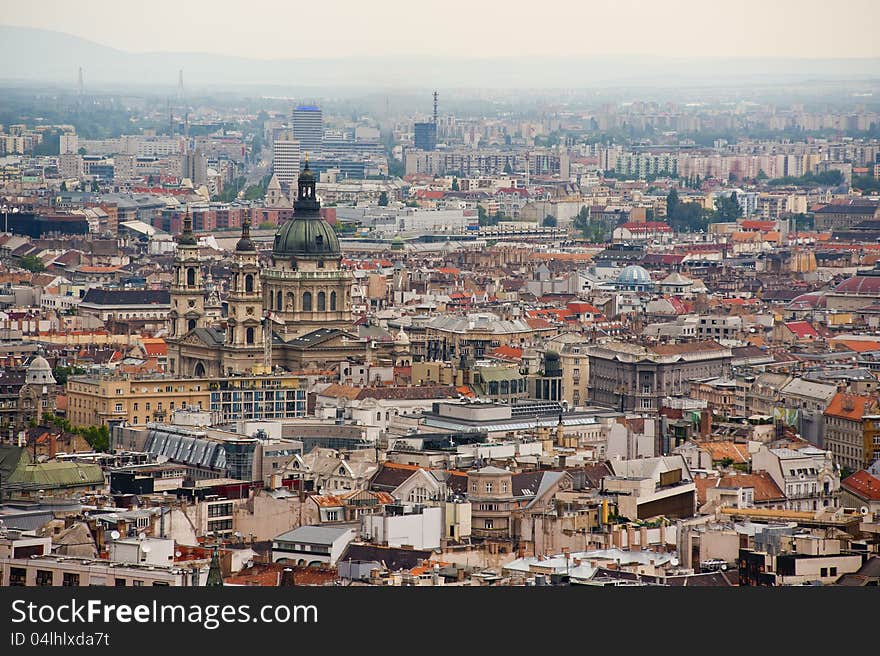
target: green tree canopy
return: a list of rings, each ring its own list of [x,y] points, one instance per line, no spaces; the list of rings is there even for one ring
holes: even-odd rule
[[[44,271],[46,267],[36,256],[26,255],[21,258],[19,262],[19,266],[26,270],[37,273]]]
[[[715,201],[715,220],[723,222],[732,222],[743,216],[742,208],[739,204],[736,192],[732,192],[731,194],[718,197]]]
[[[557,218],[552,215],[547,215],[543,220],[542,225],[545,227],[556,227],[558,222],[557,223]]]
[[[387,192],[383,190],[380,193],[378,200],[378,206],[386,206],[389,204],[389,200]]]

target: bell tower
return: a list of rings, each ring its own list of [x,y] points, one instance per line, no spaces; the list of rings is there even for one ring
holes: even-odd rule
[[[188,209],[183,224],[183,229],[177,240],[178,246],[173,268],[173,278],[170,290],[171,309],[169,315],[171,326],[171,337],[178,340],[192,330],[206,325],[205,306],[205,290],[198,245],[192,229],[192,218]]]
[[[250,218],[243,221],[241,236],[233,254],[231,286],[227,297],[228,311],[226,342],[228,346],[249,347],[259,350],[263,349],[262,316],[263,302],[258,253],[250,235]]]

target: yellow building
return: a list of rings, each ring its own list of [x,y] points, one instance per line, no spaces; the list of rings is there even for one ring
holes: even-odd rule
[[[219,421],[266,419],[283,419],[307,416],[306,395],[309,382],[301,376],[289,374],[268,375],[234,376],[214,378],[185,378],[159,375],[138,377],[119,375],[70,377],[67,386],[68,404],[67,417],[74,426],[108,425],[111,421],[123,421],[130,426],[144,426],[148,422],[169,420],[173,411],[184,408],[194,408],[215,413]]]

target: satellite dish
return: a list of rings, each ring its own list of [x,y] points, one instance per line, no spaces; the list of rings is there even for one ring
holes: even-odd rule
[[[869,509],[867,506],[863,506],[861,507],[860,508],[860,514],[865,515],[869,514]]]
[[[146,534],[142,532],[138,534],[138,540],[142,541],[145,540],[146,536]]]
[[[670,565],[674,567],[677,567],[679,564],[679,560],[676,558],[672,558],[670,561]]]
[[[183,555],[181,551],[180,550],[176,550],[178,551],[175,551],[175,557],[179,558]]]
[[[117,531],[115,530],[110,533],[110,537],[114,540],[115,540],[119,539],[120,535],[121,534]]]
[[[141,547],[141,548],[144,553],[148,553],[150,552],[152,548],[150,545],[147,544]]]

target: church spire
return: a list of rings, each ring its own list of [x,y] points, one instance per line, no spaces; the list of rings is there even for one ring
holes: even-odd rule
[[[198,244],[193,233],[193,222],[188,206],[186,212],[183,222],[183,228],[178,240],[178,244],[182,246],[194,246]]]
[[[250,217],[245,217],[242,223],[241,237],[236,246],[236,252],[251,251],[255,251],[256,249],[254,243],[251,238],[250,232],[251,222]]]

